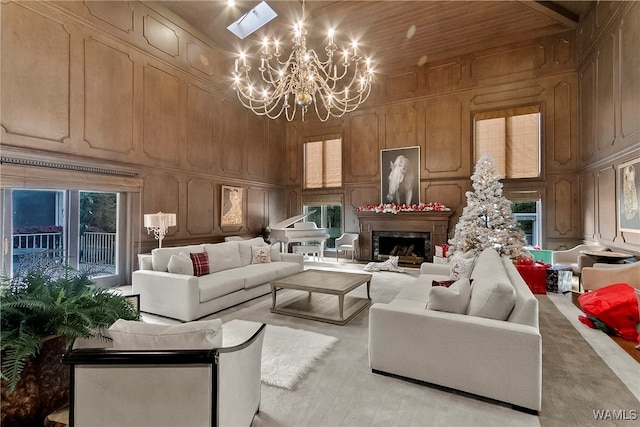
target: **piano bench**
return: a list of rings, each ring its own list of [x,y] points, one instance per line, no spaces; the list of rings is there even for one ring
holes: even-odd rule
[[[320,245],[300,245],[296,246],[292,246],[293,253],[300,254],[309,255],[313,255],[317,261],[321,258],[321,249]]]

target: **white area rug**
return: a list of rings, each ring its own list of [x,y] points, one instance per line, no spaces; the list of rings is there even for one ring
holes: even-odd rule
[[[310,371],[317,361],[327,354],[338,342],[337,338],[313,332],[281,326],[267,325],[263,345],[261,375],[262,383],[273,386],[291,390]],[[259,323],[235,319],[223,324],[223,337],[224,347],[232,346],[240,343],[247,339],[259,327]]]

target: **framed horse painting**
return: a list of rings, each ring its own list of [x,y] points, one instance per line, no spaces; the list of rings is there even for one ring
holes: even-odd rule
[[[396,149],[387,149],[381,151],[381,204],[390,203],[412,205],[420,203],[420,146],[415,146]]]

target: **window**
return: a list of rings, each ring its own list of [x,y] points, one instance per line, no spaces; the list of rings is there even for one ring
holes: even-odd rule
[[[505,195],[511,202],[511,209],[517,222],[526,235],[526,245],[531,246],[542,246],[541,202],[539,193],[536,191],[520,191],[518,192],[506,192]]]
[[[304,144],[304,189],[330,188],[342,187],[342,157],[341,138],[334,138],[317,141],[309,141]]]
[[[306,219],[307,222],[314,222],[318,228],[325,228],[329,237],[325,242],[325,248],[335,248],[335,241],[342,233],[342,204],[322,203],[313,203],[304,206],[303,212],[306,214],[310,214]]]
[[[540,173],[540,107],[536,105],[492,112],[478,113],[474,115],[474,131],[475,159],[476,163],[483,153],[489,153],[493,159],[497,170],[504,178],[531,178],[538,177]]]
[[[4,261],[4,269],[12,275],[19,269],[26,269],[31,264],[44,262],[65,263],[72,268],[86,272],[98,283],[109,284],[118,272],[118,231],[119,193],[69,190],[21,189],[8,189],[3,191],[4,202],[11,207],[11,221],[3,222],[3,234],[8,240],[5,244],[8,259]]]

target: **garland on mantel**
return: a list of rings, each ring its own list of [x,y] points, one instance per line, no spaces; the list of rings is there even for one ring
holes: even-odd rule
[[[437,202],[431,202],[427,203],[415,204],[411,205],[390,203],[391,204],[367,205],[363,205],[357,208],[358,212],[392,213],[396,214],[399,212],[418,212],[441,211],[450,211],[450,209],[441,203]]]

